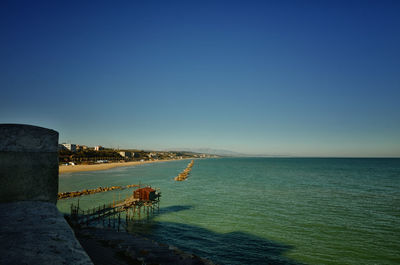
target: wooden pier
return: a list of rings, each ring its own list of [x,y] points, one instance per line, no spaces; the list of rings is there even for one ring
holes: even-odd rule
[[[186,169],[179,174],[178,175],[178,176],[173,179],[176,181],[181,181],[186,180],[188,176],[192,169],[194,162],[194,160],[191,160],[191,161],[186,168]]]
[[[72,225],[84,225],[88,226],[92,223],[98,222],[103,224],[103,226],[107,225],[116,228],[117,225],[119,231],[121,223],[121,220],[125,219],[125,225],[130,221],[143,220],[143,217],[147,217],[147,221],[150,217],[150,215],[154,214],[155,210],[159,211],[159,205],[161,194],[161,192],[150,187],[143,187],[145,188],[140,188],[134,191],[132,195],[123,200],[112,202],[114,203],[105,204],[86,210],[82,210],[79,205],[79,200],[77,205],[71,204],[71,208],[70,221]]]

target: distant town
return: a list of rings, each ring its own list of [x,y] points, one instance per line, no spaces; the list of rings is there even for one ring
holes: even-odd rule
[[[202,153],[198,153],[187,151],[149,151],[133,149],[119,149],[107,148],[99,145],[97,146],[91,147],[84,145],[65,143],[59,145],[59,163],[65,165],[90,164],[102,163],[117,162],[144,161],[152,161],[165,160],[178,159],[201,158],[211,158],[220,157],[217,155],[213,155]]]

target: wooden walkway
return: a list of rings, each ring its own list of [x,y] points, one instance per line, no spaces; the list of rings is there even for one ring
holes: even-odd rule
[[[161,194],[158,190],[152,200],[137,198],[133,195],[123,200],[112,202],[114,203],[105,204],[86,210],[82,210],[79,205],[79,201],[77,205],[71,204],[71,209],[70,220],[73,225],[85,225],[87,226],[95,222],[101,222],[104,226],[108,222],[108,226],[112,226],[115,228],[118,222],[118,231],[121,224],[121,218],[125,219],[126,223],[130,220],[142,220],[142,215],[149,219],[150,215],[154,213],[156,208],[159,212],[159,205]]]

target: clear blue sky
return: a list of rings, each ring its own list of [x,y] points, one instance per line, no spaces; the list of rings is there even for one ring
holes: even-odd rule
[[[0,123],[26,123],[55,129],[60,132],[60,140],[81,144],[150,149],[189,147],[208,147],[257,154],[277,154],[307,156],[400,156],[400,1],[143,1],[13,1],[0,1]]]

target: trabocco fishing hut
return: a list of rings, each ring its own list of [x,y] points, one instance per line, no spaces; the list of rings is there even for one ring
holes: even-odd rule
[[[155,208],[159,209],[159,204],[161,195],[160,191],[149,186],[141,188],[140,187],[132,192],[133,194],[125,199],[111,203],[102,205],[91,209],[85,210],[80,209],[79,200],[77,205],[71,204],[71,212],[70,219],[72,224],[77,225],[88,225],[91,223],[98,221],[102,221],[103,225],[104,225],[108,218],[108,226],[116,227],[116,222],[118,222],[118,231],[121,223],[121,213],[123,219],[125,216],[126,226],[129,221],[141,220],[141,214],[144,213],[148,221],[150,214],[154,214]]]

